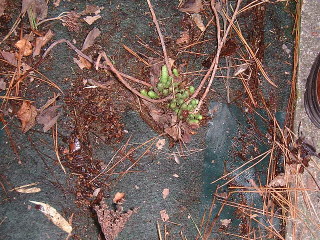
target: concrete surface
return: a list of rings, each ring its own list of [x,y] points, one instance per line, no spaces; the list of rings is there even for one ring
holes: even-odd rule
[[[303,97],[305,90],[305,85],[313,62],[320,50],[320,0],[308,0],[303,2],[302,6],[301,23],[300,50],[298,75],[297,90],[297,101],[295,117],[295,132],[298,133],[300,124],[300,131],[309,143],[310,142],[319,152],[320,146],[320,131],[311,122],[306,113],[304,108]],[[320,192],[310,192],[302,191],[297,194],[298,208],[300,212],[294,220],[290,219],[287,228],[287,234],[286,239],[294,240],[307,239],[319,239],[320,232],[319,223],[320,225],[320,220],[317,215],[320,211]],[[314,188],[319,190],[315,184],[312,175],[319,182],[320,178],[319,163],[320,163],[319,159],[315,158],[310,162],[309,171],[305,171],[301,177],[300,186],[306,188]]]

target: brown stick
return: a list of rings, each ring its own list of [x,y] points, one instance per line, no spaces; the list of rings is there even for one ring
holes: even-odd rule
[[[221,40],[220,45],[218,45],[217,52],[215,57],[210,67],[210,68],[204,78],[201,82],[199,87],[198,88],[192,96],[192,98],[195,98],[200,91],[205,82],[208,78],[211,73],[211,77],[204,93],[201,98],[199,102],[198,109],[200,108],[210,89],[216,73],[220,56],[220,55],[222,48],[226,41],[229,32],[237,15],[242,0],[237,0],[237,4],[232,17],[226,30],[222,39]],[[220,27],[220,23],[219,26],[217,23],[217,28]],[[218,33],[221,29],[217,29]],[[219,19],[216,20],[219,21]],[[211,72],[211,70],[212,71],[212,75]]]
[[[105,59],[106,63],[110,68],[110,69],[117,77],[120,82],[133,93],[142,98],[150,102],[154,103],[158,103],[166,101],[172,98],[172,96],[169,96],[165,98],[157,100],[152,99],[143,95],[137,91],[137,90],[130,86],[128,82],[124,80],[120,73],[114,66],[107,56],[105,52],[100,53],[100,55]]]
[[[163,36],[160,29],[159,24],[157,20],[156,16],[151,3],[150,0],[147,0],[148,5],[151,13],[152,14],[152,18],[157,30],[160,40],[163,51],[165,62],[168,69],[169,75],[172,76],[172,72],[168,57],[164,40]]]
[[[95,63],[94,62],[90,57],[86,55],[76,47],[69,41],[65,39],[60,39],[50,45],[49,47],[45,52],[42,57],[43,60],[55,46],[61,43],[65,43],[80,56],[87,60],[91,63]],[[123,73],[119,72],[120,75],[130,80],[146,86],[148,87],[152,87],[152,85],[136,78],[130,76]],[[105,66],[101,65],[98,66],[101,68],[105,68]]]

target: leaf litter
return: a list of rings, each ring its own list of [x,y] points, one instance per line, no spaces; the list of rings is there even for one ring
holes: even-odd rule
[[[42,212],[50,221],[62,230],[70,234],[72,231],[72,227],[70,223],[54,208],[48,204],[42,202],[32,201],[30,200],[31,203],[36,204],[36,208]]]

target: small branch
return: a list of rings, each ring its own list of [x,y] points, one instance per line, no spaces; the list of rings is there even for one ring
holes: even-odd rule
[[[200,83],[198,87],[194,93],[191,98],[196,98],[196,97],[199,93],[212,72],[216,64],[216,60],[217,54],[215,58],[214,58],[212,63],[209,69],[204,77]],[[214,13],[216,21],[217,28],[217,32],[218,50],[221,44],[221,29],[218,12],[217,11],[214,5],[215,0],[212,0],[211,3],[211,7]]]
[[[208,72],[209,72],[212,68],[212,72],[209,83],[208,84],[205,91],[200,100],[197,109],[201,109],[200,108],[210,89],[216,73],[220,56],[221,51],[224,44],[225,44],[226,40],[234,21],[235,21],[240,5],[242,1],[243,0],[238,0],[237,3],[237,4],[232,17],[226,30],[222,39],[221,40],[220,45],[218,45],[218,47],[216,55],[210,68]],[[197,92],[197,94],[200,90],[198,87]],[[217,29],[217,31],[220,31],[222,29]],[[219,26],[220,28],[220,24],[218,25],[217,23],[217,27]],[[209,75],[208,73],[207,73],[205,77]],[[203,79],[201,83],[204,82]]]
[[[76,47],[69,41],[65,39],[61,39],[51,44],[47,50],[45,52],[42,57],[43,60],[55,46],[62,43],[65,43],[80,56],[87,60],[91,63],[95,63],[94,62],[90,57],[86,55]],[[130,80],[146,86],[147,87],[152,87],[152,85],[143,81],[128,75],[120,72],[117,72],[122,76]],[[98,66],[101,68],[105,68],[107,67],[102,64]],[[101,56],[100,57],[101,59]],[[99,60],[99,57],[98,58]]]
[[[168,58],[165,44],[163,36],[160,29],[159,24],[157,20],[156,16],[151,3],[150,0],[147,0],[148,5],[151,13],[152,14],[152,18],[157,30],[159,36],[163,51],[165,62],[168,69],[169,75],[172,76],[172,72],[171,67],[169,62],[169,58]]]
[[[152,99],[143,95],[135,89],[129,85],[127,81],[124,80],[120,73],[114,66],[107,56],[105,52],[100,53],[101,57],[99,58],[103,57],[105,59],[106,63],[110,68],[110,69],[116,76],[121,83],[128,89],[133,93],[142,98],[150,102],[154,103],[158,103],[166,101],[172,98],[172,96],[169,96],[165,98],[157,100]]]

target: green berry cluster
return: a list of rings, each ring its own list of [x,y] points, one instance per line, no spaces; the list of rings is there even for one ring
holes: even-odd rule
[[[191,95],[195,92],[194,86],[190,86],[182,88],[179,87],[180,83],[175,81],[171,76],[169,76],[168,70],[166,65],[162,65],[160,77],[155,90],[151,90],[147,91],[148,90],[144,89],[139,92],[144,96],[152,98],[150,99],[155,99],[159,98],[159,95],[165,97],[174,91],[174,97],[168,105],[168,107],[177,114],[180,119],[184,119],[190,124],[199,124],[199,121],[203,118],[201,114],[192,114],[191,112],[195,110],[199,103],[199,99],[189,99]],[[176,77],[180,76],[177,69],[173,69],[173,75]]]

